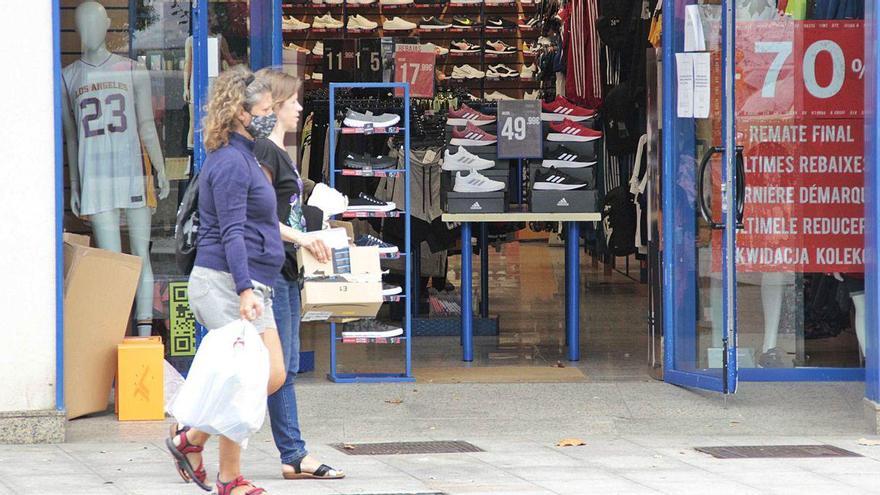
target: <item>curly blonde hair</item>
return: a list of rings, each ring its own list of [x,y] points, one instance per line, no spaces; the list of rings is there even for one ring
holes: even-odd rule
[[[204,144],[207,151],[212,152],[228,144],[230,133],[234,131],[237,115],[241,109],[248,111],[270,90],[268,84],[264,81],[257,81],[251,71],[243,65],[238,65],[223,72],[213,81],[211,95],[206,106],[206,114],[203,125]]]

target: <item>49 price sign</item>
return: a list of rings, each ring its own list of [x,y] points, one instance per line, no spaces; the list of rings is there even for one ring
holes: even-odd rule
[[[542,128],[540,116],[541,108],[539,100],[504,100],[498,102],[497,120],[498,124],[498,158],[503,159],[513,159],[542,158]]]
[[[406,82],[410,84],[410,96],[416,98],[432,98],[434,94],[434,71],[436,54],[432,51],[422,51],[422,47],[418,45],[396,45],[394,54],[395,70],[395,82]],[[398,96],[402,96],[403,92],[399,89]]]

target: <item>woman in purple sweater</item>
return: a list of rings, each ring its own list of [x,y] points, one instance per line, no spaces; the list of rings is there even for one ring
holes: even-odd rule
[[[204,123],[205,147],[209,153],[199,175],[199,208],[200,222],[195,265],[189,280],[189,302],[196,319],[208,329],[216,329],[240,319],[250,320],[261,335],[270,355],[270,375],[267,392],[272,395],[286,380],[282,350],[272,310],[272,287],[281,269],[285,256],[280,234],[275,192],[253,155],[254,139],[267,136],[276,123],[271,113],[272,99],[268,85],[255,79],[249,69],[239,66],[223,73],[215,80]],[[180,425],[174,425],[171,437],[165,442],[176,460],[178,471],[186,482],[193,481],[206,491],[210,491],[202,458],[202,450],[209,437],[206,433]],[[242,477],[240,469],[240,445],[222,436],[219,441],[220,465],[216,486],[218,495],[255,495],[267,493]]]

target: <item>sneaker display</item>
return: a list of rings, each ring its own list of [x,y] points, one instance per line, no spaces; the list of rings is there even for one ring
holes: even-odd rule
[[[318,41],[314,46],[311,52],[313,55],[322,57],[324,53],[323,51],[324,45],[322,41]]]
[[[485,95],[485,99],[490,101],[513,100],[516,99],[498,91],[493,91]]]
[[[368,153],[348,153],[344,159],[344,167],[352,169],[362,169],[366,168],[375,169],[386,169],[394,166],[398,163],[396,158],[383,155],[373,156]]]
[[[468,17],[457,15],[453,17],[453,27],[460,28],[476,28],[480,26],[479,22],[475,21]]]
[[[433,16],[428,17],[423,17],[419,25],[419,29],[434,30],[441,30],[451,28],[452,24],[440,20]]]
[[[496,41],[487,41],[485,45],[485,50],[487,54],[503,54],[516,53],[517,51],[516,47],[509,45],[502,41],[498,40]]]
[[[453,189],[454,192],[465,193],[476,193],[495,192],[504,190],[505,186],[503,182],[489,179],[484,176],[475,170],[471,170],[469,174],[465,176],[460,172],[456,173]]]
[[[557,96],[552,102],[542,102],[542,110],[541,117],[543,121],[557,122],[567,120],[578,122],[594,118],[596,111],[577,106],[562,96]]]
[[[499,65],[489,66],[486,73],[487,77],[492,78],[506,79],[517,78],[520,76],[520,73],[513,69],[502,64],[497,64]]]
[[[289,31],[297,31],[309,29],[311,27],[309,24],[302,21],[292,16],[282,16],[282,30]]]
[[[470,152],[459,145],[455,154],[451,154],[448,148],[444,151],[444,157],[442,166],[442,170],[449,171],[460,171],[483,170],[489,169],[495,166],[494,161],[482,158]]]
[[[343,124],[348,127],[358,128],[362,128],[367,126],[371,126],[375,128],[381,128],[393,126],[400,122],[400,115],[386,113],[379,115],[375,115],[371,112],[361,113],[348,108]]]
[[[414,3],[414,0],[379,0],[379,4],[385,6],[405,5],[409,5]]]
[[[579,181],[565,174],[554,169],[545,172],[540,170],[536,172],[535,179],[533,186],[533,190],[573,190],[585,187],[587,184],[582,181]]]
[[[352,30],[373,30],[378,27],[378,23],[377,23],[359,15],[355,15],[353,16],[349,16],[347,27],[347,29]]]
[[[417,28],[417,24],[411,22],[406,20],[399,17],[394,17],[393,19],[387,20],[383,23],[383,29],[393,31],[407,31],[412,30]]]
[[[490,115],[484,114],[462,103],[458,110],[449,110],[447,116],[446,125],[463,126],[469,123],[479,126],[485,125],[496,121],[496,118]]]
[[[383,283],[382,295],[386,297],[402,294],[402,290],[401,286]]]
[[[452,73],[451,78],[456,79],[480,79],[484,78],[486,74],[482,71],[475,68],[467,64],[460,66],[454,66]]]
[[[464,129],[454,128],[451,133],[452,137],[450,144],[457,146],[485,146],[497,143],[497,137],[483,130],[469,122]]]
[[[523,67],[522,71],[520,73],[520,77],[524,79],[533,79],[535,74],[537,70],[537,66],[533,64],[529,65]]]
[[[392,244],[383,241],[375,236],[369,235],[362,235],[353,243],[357,246],[362,247],[377,247],[380,254],[395,254],[399,252],[398,247]]]
[[[403,334],[403,330],[400,326],[389,325],[373,319],[361,320],[345,324],[345,328],[342,332],[342,338],[356,339],[359,338],[367,339],[376,338],[387,338],[399,336]]]
[[[542,166],[546,168],[552,167],[559,168],[584,168],[593,166],[598,162],[589,160],[563,145],[562,144],[546,156],[542,161]]]
[[[286,50],[294,51],[305,54],[309,54],[310,50],[309,49],[299,45],[297,45],[294,43],[283,44],[283,49]]]
[[[449,54],[449,49],[442,47],[430,42],[429,42],[420,45],[420,46],[427,47],[433,50],[437,55],[441,56]]]
[[[328,13],[322,16],[315,17],[313,21],[312,28],[319,29],[341,29],[344,25],[342,21],[337,20],[332,17],[330,13]]]
[[[456,41],[450,44],[450,53],[477,53],[480,51],[480,47],[477,45],[469,42],[465,40]]]
[[[494,17],[491,17],[486,20],[486,29],[515,29],[518,27],[516,22],[511,21],[498,16]]]
[[[396,209],[395,203],[382,201],[371,195],[361,192],[357,198],[349,198],[348,203],[347,212],[389,212]]]
[[[597,131],[567,119],[558,123],[554,122],[549,125],[550,131],[547,137],[547,141],[566,142],[587,142],[601,139],[603,135],[601,131]]]

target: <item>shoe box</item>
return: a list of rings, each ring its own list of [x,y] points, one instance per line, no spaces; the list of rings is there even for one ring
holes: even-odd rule
[[[450,213],[504,213],[508,204],[506,191],[502,191],[482,193],[459,193],[452,191],[448,191],[443,194],[444,198],[445,212]]]
[[[575,179],[587,183],[586,190],[592,190],[596,189],[597,183],[597,165],[581,168],[559,168],[555,170],[565,174]],[[530,166],[530,184],[534,184],[537,172],[539,171],[546,172],[553,169],[542,167],[539,161],[534,161]]]
[[[343,228],[333,228],[307,234],[322,239],[332,251],[333,259],[325,263],[319,262],[308,250],[302,249],[298,250],[297,255],[303,278],[302,299],[302,321],[332,320],[348,318],[374,318],[383,304],[382,287],[382,272],[378,247],[361,247],[350,245],[347,230]]]
[[[571,190],[567,191],[545,190],[531,190],[530,211],[544,213],[599,213],[598,202],[597,190]]]

